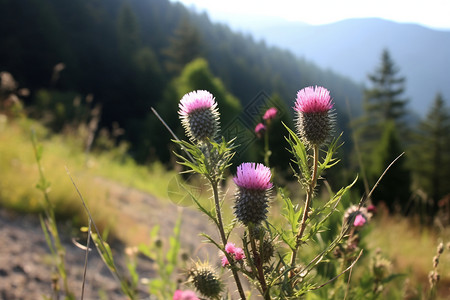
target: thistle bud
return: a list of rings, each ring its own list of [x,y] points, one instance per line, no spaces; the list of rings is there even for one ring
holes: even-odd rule
[[[233,179],[235,183],[239,188],[236,197],[234,212],[238,220],[239,220],[246,225],[252,224],[257,225],[267,218],[269,194],[268,194],[272,186],[270,181],[271,175],[270,169],[262,164],[248,163],[244,163],[237,167],[237,175]]]
[[[184,95],[179,104],[179,116],[188,137],[194,142],[202,142],[208,139],[212,139],[217,135],[219,128],[219,115],[216,102],[212,94],[204,90],[197,90]]]
[[[222,291],[222,284],[217,274],[210,266],[206,265],[197,265],[192,268],[190,272],[189,271],[190,278],[197,291],[209,298],[219,298],[219,296]]]
[[[297,119],[297,131],[302,140],[307,146],[311,147],[314,145],[319,146],[326,142],[329,137],[333,127],[334,121],[333,115],[330,112],[333,106],[328,90],[322,87],[316,87],[315,88],[311,87],[307,87],[301,90],[297,94],[294,110],[298,112]]]

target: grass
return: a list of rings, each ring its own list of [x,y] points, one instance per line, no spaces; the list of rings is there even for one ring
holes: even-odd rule
[[[433,268],[433,258],[436,254],[436,250],[439,243],[443,242],[444,246],[450,242],[450,229],[438,233],[433,231],[428,228],[421,228],[418,222],[398,216],[389,216],[386,214],[381,214],[374,220],[369,233],[365,240],[369,249],[373,249],[380,248],[385,256],[389,258],[393,264],[394,272],[404,274],[411,287],[419,287],[425,291],[429,289],[428,278],[428,274]],[[439,287],[440,293],[442,296],[450,294],[450,249],[446,248],[441,257],[438,268],[441,277]]]
[[[167,182],[177,174],[166,171],[161,164],[154,164],[150,166],[142,166],[135,163],[132,159],[125,157],[119,159],[112,153],[92,154],[87,158],[77,139],[71,136],[52,135],[39,123],[25,118],[4,122],[0,128],[0,202],[1,206],[25,213],[35,213],[42,212],[42,195],[35,187],[39,177],[37,166],[34,157],[31,141],[31,130],[35,131],[39,142],[43,147],[42,164],[46,178],[51,184],[49,196],[54,205],[57,218],[61,220],[70,220],[77,226],[85,225],[87,220],[84,210],[66,171],[67,167],[91,209],[94,217],[99,227],[104,228],[108,227],[113,235],[117,233],[114,221],[120,218],[120,211],[115,210],[108,201],[110,186],[118,184],[152,194],[163,201],[167,200]]]
[[[42,212],[42,195],[35,187],[39,177],[30,139],[31,129],[35,130],[39,141],[44,149],[42,161],[46,178],[51,182],[50,200],[54,203],[57,217],[61,220],[71,220],[76,226],[87,225],[87,219],[80,200],[66,172],[67,167],[91,209],[94,218],[99,227],[111,229],[111,234],[126,242],[133,243],[147,234],[148,228],[139,227],[135,220],[123,216],[119,210],[110,204],[111,186],[120,185],[142,191],[154,195],[163,203],[168,201],[167,191],[168,185],[177,174],[173,171],[168,171],[160,164],[145,166],[139,165],[127,156],[118,156],[116,152],[107,152],[86,156],[77,138],[73,136],[52,135],[38,122],[23,118],[0,123],[0,205],[23,213],[35,213]],[[428,288],[427,274],[432,270],[432,260],[439,242],[450,243],[450,231],[437,233],[419,226],[411,220],[380,213],[371,224],[364,241],[371,252],[380,247],[384,255],[392,261],[395,273],[405,273],[412,287],[421,286],[425,292]],[[438,269],[441,275],[440,288],[443,294],[450,291],[450,252],[447,248],[441,258]],[[231,203],[234,186],[229,179],[224,190],[228,192],[226,203]],[[396,289],[397,295],[401,293],[405,279],[401,279],[394,282],[392,288]],[[226,218],[232,218],[231,206],[225,209]],[[209,190],[205,189],[201,193],[202,198],[210,195]],[[120,231],[118,227],[116,220],[120,220]],[[276,210],[271,215],[278,215]]]

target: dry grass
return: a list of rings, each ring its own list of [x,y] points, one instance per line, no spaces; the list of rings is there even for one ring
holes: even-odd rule
[[[433,258],[436,254],[437,245],[441,242],[446,243],[450,242],[450,228],[443,232],[435,232],[427,228],[422,227],[414,220],[403,218],[399,216],[390,216],[381,212],[375,219],[372,224],[372,230],[365,239],[369,248],[372,249],[380,248],[385,256],[391,259],[394,268],[394,272],[405,274],[412,287],[420,287],[427,292],[429,287],[428,280],[428,274],[433,268]],[[450,295],[450,249],[447,248],[441,257],[438,268],[441,278],[439,289],[443,295]]]

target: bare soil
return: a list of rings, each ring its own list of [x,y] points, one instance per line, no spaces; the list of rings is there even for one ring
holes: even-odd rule
[[[54,269],[51,258],[40,223],[38,216],[34,215],[22,215],[0,208],[0,299],[8,300],[31,299],[41,299],[52,296],[52,273]],[[111,203],[119,209],[124,220],[132,220],[137,231],[146,228],[148,233],[154,225],[159,224],[161,228],[161,235],[163,239],[170,235],[180,212],[180,208],[169,201],[162,201],[151,195],[110,182],[100,178],[98,184],[107,184],[109,188]],[[120,286],[108,270],[95,250],[89,253],[89,259],[84,299],[127,299],[120,291]],[[207,232],[215,237],[214,228],[204,216],[191,207],[182,208],[183,223],[181,238],[182,247],[190,254],[212,258],[217,256],[217,251],[210,247],[206,247],[197,233]],[[71,231],[62,225],[60,231],[66,251],[66,263],[70,287],[75,294],[77,299],[80,299],[84,267],[85,251],[75,245],[71,236]],[[153,270],[153,262],[147,258],[139,256],[138,261],[138,272],[140,276],[150,278],[156,275]],[[119,268],[125,269],[123,244],[117,242],[112,245],[114,255]],[[148,299],[146,286],[142,284],[140,291],[143,299]],[[128,223],[128,231],[133,232],[133,226]],[[59,295],[58,299],[63,299],[63,295]]]

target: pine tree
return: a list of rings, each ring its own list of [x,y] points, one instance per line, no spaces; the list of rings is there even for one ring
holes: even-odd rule
[[[415,177],[415,185],[426,193],[434,201],[430,213],[431,216],[435,215],[438,209],[437,204],[442,197],[450,192],[450,110],[446,106],[441,94],[437,94],[433,103],[425,119],[419,123],[417,132],[415,136],[415,142],[412,148],[412,156],[411,167],[413,168]]]
[[[368,115],[380,124],[392,120],[398,125],[402,122],[406,114],[406,105],[408,101],[402,98],[404,91],[404,86],[405,78],[398,76],[399,69],[396,66],[389,53],[386,49],[382,51],[381,61],[381,65],[376,69],[375,73],[367,75],[372,84],[372,88],[364,90],[365,102],[365,110]]]
[[[167,57],[166,68],[168,72],[177,75],[181,73],[186,64],[201,56],[202,52],[202,43],[200,33],[190,21],[188,18],[183,18],[175,30],[173,36],[169,38],[170,46],[163,50],[163,52]]]
[[[390,212],[399,211],[405,213],[410,196],[410,173],[405,164],[405,157],[403,156],[393,164],[383,178],[380,184],[375,190],[372,201],[376,204],[384,202]],[[384,124],[384,128],[381,139],[375,148],[372,155],[372,163],[369,168],[369,177],[373,182],[378,179],[389,164],[399,155],[403,152],[395,123],[392,120]]]
[[[376,157],[377,153],[381,155],[384,150],[380,149],[385,131],[389,128],[388,123],[392,123],[399,135],[398,146],[398,153],[392,153],[393,159],[402,152],[405,143],[406,129],[405,117],[407,113],[406,106],[408,101],[403,98],[405,78],[398,75],[399,69],[395,64],[387,50],[383,50],[380,64],[373,74],[367,75],[371,83],[371,87],[364,90],[364,100],[363,104],[364,111],[363,116],[356,121],[353,125],[355,131],[356,143],[358,143],[361,154],[362,162],[364,169],[368,171],[367,178],[369,185],[373,185],[384,169],[392,161],[383,161],[384,165],[377,166],[383,159]],[[372,172],[376,169],[381,173],[376,174]]]

